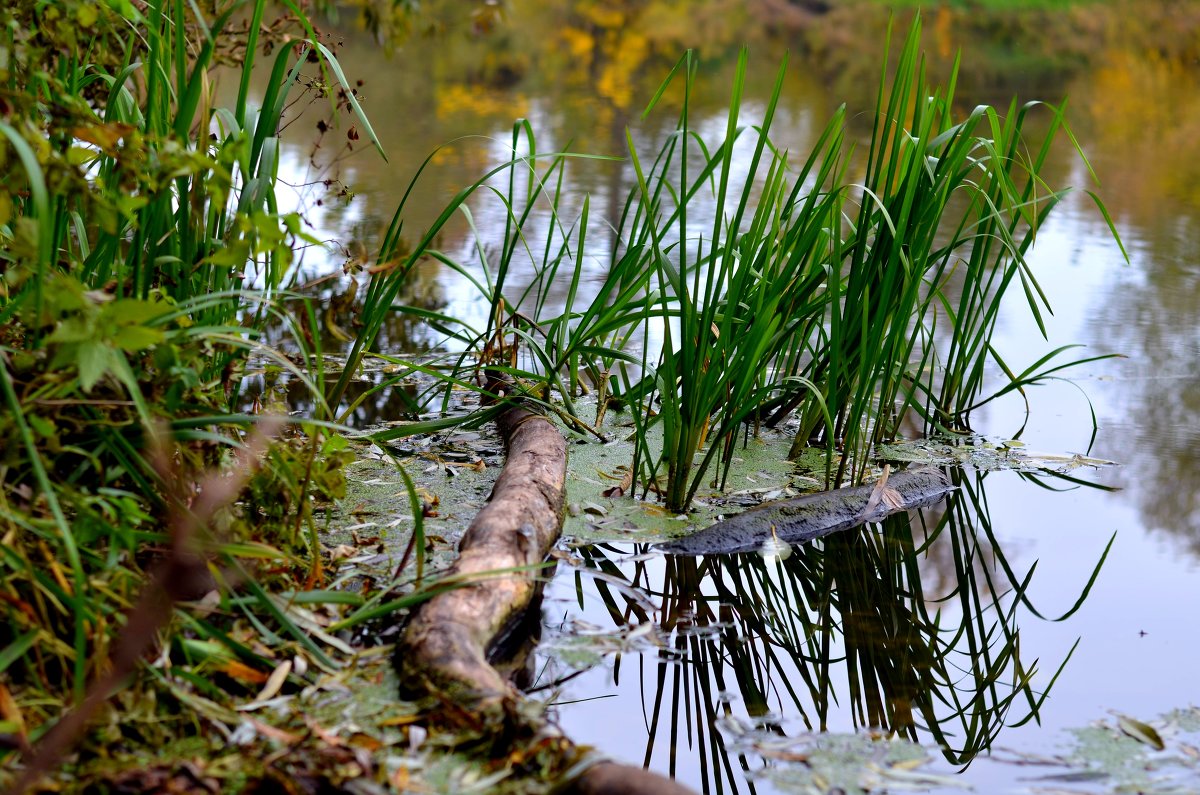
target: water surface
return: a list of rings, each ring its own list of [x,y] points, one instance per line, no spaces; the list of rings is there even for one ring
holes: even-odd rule
[[[1200,700],[1194,669],[1200,646],[1195,594],[1200,590],[1200,255],[1200,69],[1192,58],[1108,48],[1083,69],[1019,60],[1008,45],[999,86],[983,61],[964,77],[964,105],[1013,90],[1055,101],[1071,95],[1069,119],[1102,184],[1065,145],[1048,168],[1055,181],[1100,191],[1129,253],[1127,263],[1092,201],[1082,191],[1065,200],[1041,231],[1030,261],[1054,309],[1046,341],[1018,300],[1001,321],[994,344],[1019,369],[1065,343],[1124,356],[1083,366],[1028,392],[990,404],[972,417],[976,431],[994,440],[1019,438],[1030,449],[1059,454],[1085,453],[1121,466],[1069,473],[1113,491],[1006,472],[958,474],[971,487],[945,507],[813,545],[779,564],[759,558],[665,559],[632,544],[580,550],[578,567],[561,566],[544,604],[548,636],[586,630],[611,635],[619,651],[555,692],[558,718],[569,735],[624,760],[646,763],[705,791],[786,791],[763,770],[787,770],[787,757],[746,751],[755,731],[781,738],[882,726],[930,745],[945,771],[960,770],[983,791],[1028,789],[1029,770],[987,761],[989,747],[1049,752],[1066,741],[1065,730],[1118,711],[1146,719]],[[335,176],[357,194],[350,203],[306,187],[294,199],[333,253],[308,252],[304,268],[314,277],[357,262],[372,250],[416,168],[439,145],[406,227],[415,235],[457,191],[509,156],[514,117],[531,120],[541,148],[622,154],[626,129],[647,150],[673,121],[669,113],[641,122],[639,112],[681,47],[693,43],[707,56],[694,111],[700,129],[723,127],[732,51],[744,38],[754,44],[748,118],[761,106],[785,46],[798,44],[801,33],[767,32],[759,19],[725,24],[710,3],[688,20],[648,3],[654,26],[622,5],[513,3],[508,18],[486,36],[455,29],[385,48],[367,31],[346,30],[339,58],[349,76],[363,76],[362,99],[391,162],[382,165],[362,143],[348,157],[339,130],[326,135],[315,157],[304,131],[318,116],[300,117],[285,156],[286,179],[297,185]],[[867,108],[870,95],[829,73],[828,64],[793,56],[774,138],[792,151],[806,152],[838,103]],[[580,160],[569,167],[569,206],[590,194],[600,233],[634,184],[629,165]],[[488,305],[463,278],[432,264],[415,277],[406,301],[482,322]],[[463,222],[452,227],[440,247],[464,257],[501,239],[504,217],[496,202],[471,205],[478,241]],[[381,343],[390,351],[430,350],[443,343],[432,331],[397,317]],[[1035,721],[1007,727],[1030,712],[1025,693],[1007,705],[1013,682],[1034,669],[1027,694],[1037,699],[1066,660]],[[355,420],[394,419],[395,403],[364,407]],[[1019,659],[987,659],[987,643],[1000,650],[1019,636]],[[1068,617],[1104,554],[1112,547],[1085,601]],[[857,71],[873,75],[878,56],[863,50]],[[931,48],[945,49],[948,33],[933,25]],[[572,668],[551,658],[543,679]],[[1001,682],[987,682],[988,664]]]

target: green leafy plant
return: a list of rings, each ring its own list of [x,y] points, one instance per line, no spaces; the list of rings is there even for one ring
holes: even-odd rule
[[[307,362],[319,360],[321,349],[308,344],[315,315],[287,304],[295,248],[311,240],[296,213],[280,212],[276,198],[280,121],[304,68],[319,70],[307,83],[333,97],[339,87],[364,136],[378,143],[344,74],[297,6],[277,26],[263,26],[266,0],[223,2],[213,14],[183,0],[43,3],[24,0],[0,8],[0,399],[0,433],[14,441],[0,448],[0,683],[8,714],[22,716],[21,741],[37,740],[108,671],[139,594],[158,565],[195,552],[205,573],[195,579],[221,594],[219,616],[176,615],[167,627],[180,676],[167,689],[186,702],[193,686],[212,696],[214,687],[189,671],[205,662],[199,650],[220,647],[223,661],[260,674],[289,643],[332,669],[338,663],[312,640],[313,626],[254,578],[271,572],[274,588],[313,589],[321,582],[323,554],[311,505],[338,496],[344,484],[345,444],[320,403],[322,370],[308,371],[261,342],[268,323],[281,327]],[[257,359],[288,370],[317,396],[315,415],[267,450],[242,507],[227,488],[220,506],[191,504],[205,478],[220,479],[261,420],[242,401],[239,385],[248,363]],[[234,107],[216,107],[210,90],[216,65],[237,63],[239,88]],[[274,50],[270,79],[259,108],[252,101],[249,78],[262,52]],[[177,550],[168,526],[199,520],[194,549]],[[132,684],[156,686],[155,674],[139,668]],[[251,24],[234,30],[242,12]]]

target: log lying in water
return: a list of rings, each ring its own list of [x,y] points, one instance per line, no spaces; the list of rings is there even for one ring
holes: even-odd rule
[[[492,665],[488,656],[517,626],[536,597],[546,573],[540,566],[560,535],[565,501],[566,441],[553,424],[543,416],[514,405],[496,420],[507,447],[507,461],[493,488],[488,504],[475,516],[460,544],[459,558],[446,574],[471,581],[468,585],[438,594],[418,607],[406,625],[396,649],[396,663],[406,688],[451,700],[482,718],[481,724],[492,728],[500,744],[554,730],[530,711],[518,709],[522,696]],[[599,760],[577,776],[567,791],[583,795],[652,795],[693,795],[692,791],[667,778],[640,768]],[[564,738],[559,747],[569,767],[588,754]]]
[[[668,554],[691,555],[733,553],[757,550],[772,537],[772,528],[779,541],[795,544],[808,541],[869,522],[879,521],[891,513],[930,504],[955,489],[941,470],[926,467],[888,475],[885,482],[838,489],[765,504],[742,512],[689,536],[658,545],[657,549]]]

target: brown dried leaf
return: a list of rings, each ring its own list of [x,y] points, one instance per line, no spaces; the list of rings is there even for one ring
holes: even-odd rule
[[[1118,725],[1122,732],[1140,742],[1162,751],[1165,747],[1164,741],[1155,729],[1143,722],[1124,715],[1118,715]]]
[[[355,547],[345,544],[341,544],[330,550],[330,560],[334,562],[349,558],[356,554],[358,551]]]
[[[882,493],[882,503],[894,510],[900,510],[904,508],[904,500],[901,494],[895,488],[885,487]]]
[[[384,748],[386,744],[378,738],[362,732],[357,732],[350,737],[348,742],[351,746],[374,752]]]
[[[284,730],[272,725],[259,720],[251,716],[248,716],[244,719],[252,724],[257,732],[266,738],[289,745],[293,745],[297,743],[302,739],[302,735]]]
[[[267,681],[269,676],[261,671],[246,665],[238,661],[235,660],[227,662],[219,668],[221,671],[232,678],[245,683],[257,685],[261,684]]]
[[[23,744],[27,731],[21,711],[6,686],[0,682],[0,717],[14,728]]]
[[[886,486],[890,473],[890,465],[886,464],[883,467],[882,473],[871,494],[862,512],[863,517],[870,514],[879,504],[883,497]]]
[[[117,143],[124,137],[134,132],[135,128],[128,124],[115,122],[109,123],[80,125],[73,128],[71,132],[74,137],[92,144],[108,152],[115,150]]]
[[[621,497],[629,491],[632,486],[633,472],[631,468],[623,467],[624,472],[619,485],[607,489],[602,492],[603,496],[610,498]]]
[[[305,722],[313,735],[329,746],[339,747],[344,745],[345,741],[335,733],[326,729],[314,720],[309,719]]]
[[[380,727],[393,727],[410,725],[419,722],[423,717],[419,714],[414,713],[410,715],[401,715],[388,718],[379,721],[375,724]]]

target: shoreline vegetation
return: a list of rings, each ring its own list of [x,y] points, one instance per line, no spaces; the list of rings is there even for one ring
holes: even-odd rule
[[[1200,66],[1200,10],[1194,2],[1166,0],[739,0],[701,0],[687,5],[686,23],[673,0],[600,3],[593,0],[511,0],[504,4],[484,4],[466,25],[453,4],[425,3],[416,12],[387,0],[359,0],[342,9],[342,17],[374,34],[381,46],[402,48],[427,36],[445,42],[438,61],[456,59],[480,85],[505,86],[546,75],[571,82],[582,65],[592,69],[596,92],[619,104],[644,102],[630,93],[631,82],[654,83],[656,74],[638,73],[652,62],[667,68],[684,48],[695,48],[707,60],[734,54],[742,44],[781,43],[834,86],[837,94],[848,102],[873,98],[887,30],[904,31],[918,12],[924,15],[927,61],[932,78],[942,82],[961,53],[960,88],[970,94],[1011,94],[1015,86],[1055,88],[1081,70],[1098,68],[1121,54]],[[538,94],[554,96],[548,85]],[[555,41],[555,47],[538,46],[544,41]]]
[[[706,482],[727,472],[740,438],[758,426],[792,423],[795,455],[811,447],[824,457],[826,487],[870,481],[873,449],[915,420],[921,432],[969,430],[970,412],[997,395],[1026,389],[1076,363],[1066,345],[1040,361],[1007,363],[988,344],[1005,291],[1025,301],[1036,324],[1049,306],[1023,256],[1064,188],[1048,183],[1041,166],[1057,133],[1074,143],[1059,107],[954,107],[955,70],[944,89],[928,82],[919,21],[892,54],[893,71],[867,77],[877,94],[864,183],[848,180],[844,108],[834,114],[810,157],[785,159],[768,140],[785,66],[761,121],[742,118],[748,54],[742,49],[733,86],[706,87],[731,93],[723,139],[701,141],[688,118],[688,99],[707,76],[691,51],[644,97],[613,77],[608,89],[678,121],[657,152],[626,142],[638,183],[612,222],[619,234],[599,296],[578,300],[590,211],[559,213],[567,163],[614,159],[580,152],[540,152],[528,121],[513,126],[512,156],[447,201],[428,229],[406,228],[406,210],[422,201],[419,170],[368,262],[352,273],[353,339],[330,343],[326,311],[297,289],[297,252],[321,243],[279,199],[280,131],[298,105],[309,105],[326,129],[386,156],[333,42],[298,5],[275,18],[264,0],[227,4],[125,0],[17,1],[0,10],[0,692],[0,787],[137,791],[343,788],[358,778],[393,792],[436,770],[407,764],[431,735],[447,747],[515,791],[549,790],[579,771],[563,769],[564,745],[548,739],[525,758],[463,708],[439,726],[426,707],[397,699],[385,644],[399,615],[461,583],[437,579],[422,522],[437,510],[387,446],[393,441],[496,420],[516,400],[537,407],[578,437],[604,439],[606,411],[631,421],[636,444],[621,491],[683,513]],[[379,534],[332,546],[324,535],[356,458],[382,448],[407,511],[394,519],[407,535],[376,578],[341,573],[340,561],[390,542]],[[432,261],[467,275],[492,306],[484,328],[450,315],[396,305],[415,269]],[[458,262],[438,248],[439,230],[484,197],[504,206],[504,244],[478,262]],[[467,353],[420,358],[376,349],[385,318],[399,310],[443,331]],[[405,423],[363,437],[347,421],[368,393],[392,389],[404,403]],[[837,72],[836,15],[862,13],[861,3],[793,3]],[[388,705],[355,720],[322,712],[318,702],[376,687]],[[272,392],[258,400],[242,393],[250,374],[302,385],[303,416]],[[952,4],[927,12],[936,53],[944,49],[943,14],[972,25],[977,6]],[[216,68],[239,75],[233,104],[218,105],[211,86]],[[365,395],[354,382],[368,361],[390,369]],[[741,140],[755,151],[748,174],[735,175],[731,153]],[[519,293],[509,277],[531,264],[538,277]],[[250,92],[255,65],[271,74],[263,97]],[[549,283],[570,284],[565,307],[547,300]],[[716,215],[699,218],[692,196],[715,198]],[[548,206],[551,222],[537,240],[531,214]],[[1008,380],[984,388],[983,371],[994,364]],[[375,12],[381,31],[396,23],[391,6]],[[1037,136],[1024,129],[1028,113],[1042,114]],[[1077,5],[1069,23],[1098,25]],[[600,26],[596,3],[574,9]],[[341,737],[331,727],[375,723]],[[667,330],[660,350],[650,343],[651,329]]]

